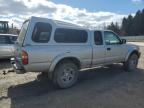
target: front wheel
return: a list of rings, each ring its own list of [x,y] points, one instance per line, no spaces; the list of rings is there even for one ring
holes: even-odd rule
[[[65,62],[64,62],[58,65],[55,70],[54,73],[54,75],[53,80],[55,84],[61,88],[68,88],[72,86],[77,82],[78,76],[78,67],[72,62],[67,61]]]
[[[124,64],[124,68],[129,71],[132,71],[136,69],[137,68],[138,60],[138,55],[134,54],[132,54]]]

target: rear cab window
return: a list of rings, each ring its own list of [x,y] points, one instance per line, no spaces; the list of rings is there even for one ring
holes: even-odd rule
[[[6,44],[7,43],[6,40],[5,36],[0,36],[0,44]]]
[[[95,45],[103,45],[103,41],[102,32],[100,31],[94,31],[94,39]]]
[[[45,43],[49,42],[52,30],[52,26],[48,23],[41,22],[37,22],[35,25],[32,36],[32,41],[36,42],[37,43]]]
[[[11,37],[14,37],[12,36],[10,36],[0,35],[0,44],[14,44],[14,43],[11,39]]]
[[[10,44],[14,44],[16,42],[17,38],[17,36],[9,36]]]

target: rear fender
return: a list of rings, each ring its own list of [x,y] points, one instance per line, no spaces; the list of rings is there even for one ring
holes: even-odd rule
[[[80,58],[77,56],[73,54],[66,52],[68,53],[63,53],[56,56],[52,62],[49,68],[49,71],[47,72],[53,72],[57,64],[58,62],[59,64],[59,61],[65,58],[75,58],[79,60],[81,64]]]

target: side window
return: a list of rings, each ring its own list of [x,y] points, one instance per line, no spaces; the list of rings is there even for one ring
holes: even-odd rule
[[[10,38],[10,36],[6,36],[5,38],[6,44],[12,44]]]
[[[15,36],[9,36],[9,38],[10,44],[14,44],[17,39],[17,37]]]
[[[120,44],[120,40],[117,35],[114,34],[114,33],[107,31],[106,32],[105,30],[104,35],[105,44],[108,45]]]
[[[103,41],[101,32],[99,31],[95,31],[94,34],[94,40],[96,45],[103,45]]]
[[[55,32],[54,39],[55,41],[61,43],[83,43],[87,42],[88,35],[86,31],[84,30],[78,30],[72,29],[58,28],[58,30],[57,28]]]
[[[48,23],[39,22],[37,23],[36,24],[33,31],[32,38],[33,41],[39,43],[47,43],[50,39],[52,28],[52,26]]]
[[[16,41],[17,40],[17,36],[12,36],[9,38],[13,41]]]
[[[6,37],[4,36],[0,36],[0,44],[7,44]]]

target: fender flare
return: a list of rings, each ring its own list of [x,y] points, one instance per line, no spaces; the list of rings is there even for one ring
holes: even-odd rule
[[[125,58],[125,61],[129,60],[128,59],[132,53],[136,53],[139,54],[139,51],[137,50],[130,50],[127,54]],[[139,55],[138,54],[138,56],[139,56]]]
[[[73,58],[77,59],[81,64],[80,58],[77,56],[70,53],[64,53],[57,55],[53,60],[49,68],[49,71],[47,72],[53,72],[57,64],[58,62],[59,64],[59,61],[63,60],[61,59],[69,58]]]

